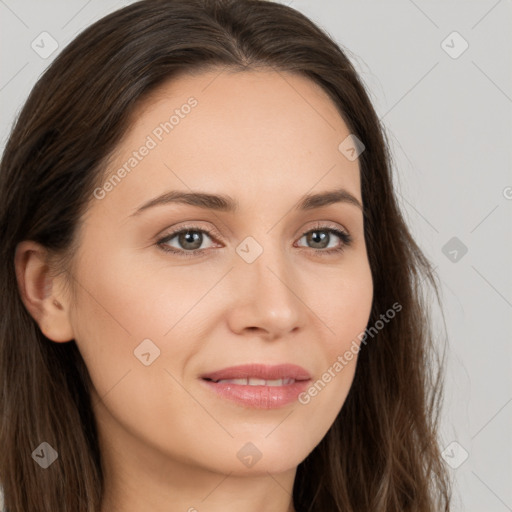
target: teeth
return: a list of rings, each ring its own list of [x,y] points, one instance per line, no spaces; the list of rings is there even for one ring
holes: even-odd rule
[[[225,379],[217,381],[218,382],[229,383],[241,385],[247,385],[247,380],[246,378],[244,379]]]
[[[256,378],[240,378],[236,379],[222,379],[215,382],[220,383],[230,383],[240,385],[249,385],[256,386],[260,385],[269,386],[281,386],[291,384],[295,382],[295,380],[291,378],[281,379],[268,380]]]
[[[266,383],[265,379],[253,378],[249,378],[248,381],[248,385],[265,385]],[[276,381],[270,381],[268,385],[280,385],[282,384],[276,384]],[[270,382],[272,382],[272,384],[270,384]],[[279,380],[277,381],[278,383],[279,381]]]

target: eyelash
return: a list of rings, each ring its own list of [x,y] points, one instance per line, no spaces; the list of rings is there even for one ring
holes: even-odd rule
[[[177,236],[183,233],[190,232],[200,232],[206,234],[212,239],[214,239],[213,233],[198,226],[189,225],[173,232],[158,240],[157,245],[165,252],[174,254],[180,257],[197,257],[213,248],[189,250],[180,250],[173,248],[169,248],[165,243],[170,241]],[[299,240],[306,235],[312,232],[321,231],[332,233],[339,237],[343,241],[340,247],[328,249],[311,249],[321,256],[328,256],[342,253],[345,249],[351,245],[353,240],[350,234],[342,230],[319,224],[311,229],[302,234]]]

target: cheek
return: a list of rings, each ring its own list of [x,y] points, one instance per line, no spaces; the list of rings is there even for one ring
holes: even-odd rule
[[[201,410],[183,387],[178,384],[184,380],[183,370],[187,360],[196,348],[191,342],[195,336],[187,331],[188,338],[181,336],[181,323],[173,327],[190,307],[189,303],[195,297],[189,288],[186,297],[180,296],[180,289],[166,285],[133,266],[123,264],[122,260],[116,261],[112,258],[107,266],[89,259],[79,275],[80,282],[78,299],[72,321],[75,329],[75,339],[88,370],[93,384],[93,404],[96,416],[106,429],[112,429],[112,420],[138,436],[147,437],[149,430],[153,440],[163,440],[169,435],[170,422],[173,417],[176,431],[186,430],[186,426],[180,424],[185,409],[200,417]]]
[[[78,290],[77,302],[74,307],[72,320],[76,342],[89,371],[97,392],[101,396],[107,393],[129,373],[144,366],[134,353],[137,347],[146,339],[159,339],[164,331],[169,328],[162,318],[159,324],[154,313],[154,298],[143,285],[146,281],[145,276],[134,267],[130,267],[112,252],[107,259],[98,251],[95,255],[85,254],[78,269],[76,278]]]
[[[370,315],[373,298],[373,284],[370,267],[366,259],[361,259],[352,265],[348,265],[335,275],[331,275],[329,279],[324,280],[325,284],[321,293],[316,293],[319,317],[324,320],[328,332],[326,352],[331,363],[339,355],[340,351],[344,352],[352,343],[366,328]]]
[[[323,418],[322,427],[327,428],[334,421],[350,390],[356,368],[360,345],[360,337],[367,327],[373,299],[373,284],[368,261],[360,260],[353,265],[348,266],[325,281],[326,285],[321,294],[316,294],[316,300],[318,315],[324,323],[324,331],[329,334],[323,338],[321,354],[323,363],[315,380],[302,397],[299,397],[299,403],[311,408],[311,415]]]
[[[93,257],[84,258],[81,267],[78,271],[79,290],[80,294],[76,318],[77,323],[95,337],[94,329],[99,337],[105,339],[110,336],[112,346],[116,346],[116,341],[129,339],[128,346],[149,336],[162,337],[185,311],[188,296],[194,297],[194,291],[183,273],[174,279],[156,269],[154,264],[143,264],[134,257],[130,257],[125,254],[117,254],[112,250],[107,257]]]
[[[163,371],[167,367],[178,380],[183,381],[183,371],[187,361],[197,348],[193,341],[200,338],[201,321],[190,322],[203,310],[197,303],[212,284],[198,277],[198,273],[177,266],[172,273],[158,268],[159,262],[146,262],[132,253],[110,251],[108,258],[98,250],[94,254],[90,251],[84,254],[77,272],[78,299],[72,318],[76,341],[99,396],[106,393],[130,372],[126,380],[139,381],[138,393],[145,388],[151,396],[150,389],[161,389],[164,381],[168,384],[170,376]],[[216,275],[210,276],[209,280],[217,279]]]

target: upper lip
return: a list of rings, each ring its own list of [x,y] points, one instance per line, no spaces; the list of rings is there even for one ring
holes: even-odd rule
[[[307,380],[311,378],[309,373],[303,367],[292,364],[266,365],[262,364],[246,364],[236,366],[228,367],[201,375],[201,378],[215,381],[227,379],[248,378],[258,378],[266,380],[284,379]]]

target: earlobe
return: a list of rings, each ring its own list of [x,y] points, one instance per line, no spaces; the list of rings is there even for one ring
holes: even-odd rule
[[[56,342],[66,342],[72,340],[74,336],[68,313],[69,307],[63,295],[58,293],[60,288],[56,282],[57,278],[52,278],[50,274],[50,267],[48,263],[48,251],[38,243],[31,241],[23,241],[18,244],[15,253],[15,267],[18,286],[21,298],[26,308],[46,337]]]

